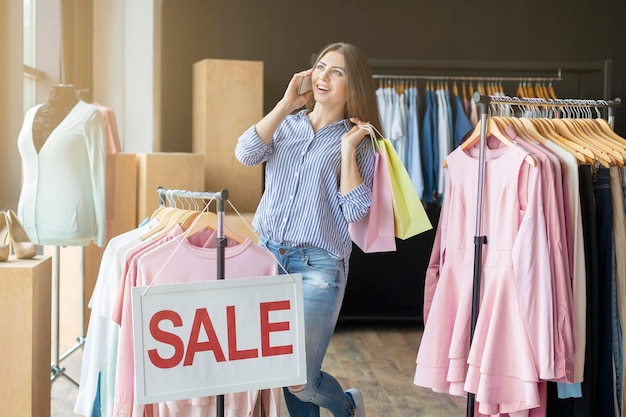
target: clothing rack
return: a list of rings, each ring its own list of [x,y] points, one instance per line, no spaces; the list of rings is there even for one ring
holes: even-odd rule
[[[159,199],[159,204],[162,208],[168,204],[175,206],[176,204],[176,198],[179,202],[183,199],[188,199],[189,201],[202,200],[206,202],[212,199],[218,199],[218,193],[212,192],[203,192],[175,189],[166,189],[162,186],[158,186],[156,191]],[[228,194],[224,199],[228,200]],[[200,209],[199,205],[197,208]]]
[[[621,99],[617,98],[610,100],[567,99],[551,99],[529,98],[524,99],[516,97],[502,96],[480,96],[488,98],[487,104],[502,104],[522,106],[530,106],[568,108],[604,108],[608,109],[607,121],[614,129],[615,115],[615,109],[621,106]],[[483,103],[479,100],[483,100],[476,98],[479,93],[474,93],[474,100],[478,103]]]
[[[77,388],[80,384],[66,373],[66,368],[60,364],[64,360],[85,344],[85,336],[84,332],[85,326],[85,312],[81,306],[80,325],[81,333],[76,339],[77,343],[62,354],[60,352],[60,271],[61,255],[60,246],[54,246],[53,266],[54,265],[52,284],[54,297],[53,334],[51,374],[50,379],[51,383],[55,381],[60,377],[64,377]],[[81,276],[80,283],[80,293],[81,305],[84,306],[85,297],[84,286],[84,277]],[[81,249],[80,272],[84,271],[84,251]]]
[[[612,65],[612,59],[584,62],[556,62],[534,61],[488,61],[466,60],[432,60],[410,59],[373,59],[368,60],[373,73],[377,76],[409,76],[421,78],[443,77],[459,79],[463,76],[467,75],[484,80],[490,78],[504,80],[503,75],[513,80],[534,78],[561,78],[566,74],[577,75],[578,97],[584,97],[583,90],[583,77],[596,73],[601,73],[603,80],[603,91],[602,98],[607,100],[611,97]],[[311,60],[314,62],[315,54]]]
[[[487,242],[487,236],[481,235],[481,214],[483,199],[483,194],[485,159],[485,149],[487,120],[490,104],[504,104],[526,106],[567,107],[607,108],[609,113],[609,124],[614,128],[614,112],[616,108],[621,106],[621,99],[617,98],[613,100],[595,100],[573,99],[563,100],[531,99],[503,96],[488,96],[475,92],[473,98],[476,103],[480,104],[481,112],[478,185],[476,219],[476,224],[474,242],[474,255],[473,286],[470,331],[470,345],[473,338],[477,319],[480,301],[481,270],[482,248]],[[474,417],[475,397],[474,393],[468,393],[466,413],[467,417]]]
[[[418,79],[450,81],[454,80],[463,81],[489,81],[493,82],[506,81],[526,81],[547,82],[558,81],[562,80],[561,72],[559,69],[557,76],[552,77],[546,76],[481,76],[433,75],[393,75],[373,74],[373,79],[390,80],[414,80]]]
[[[161,206],[165,205],[168,200],[179,198],[201,199],[207,201],[214,199],[216,200],[217,223],[216,232],[217,264],[217,279],[222,281],[225,277],[225,250],[227,243],[224,231],[224,224],[225,202],[229,197],[229,192],[225,188],[218,192],[198,192],[172,189],[168,189],[158,186],[157,193]],[[224,395],[218,395],[216,398],[216,417],[224,417]]]

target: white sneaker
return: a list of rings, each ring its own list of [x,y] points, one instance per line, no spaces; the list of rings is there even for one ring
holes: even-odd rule
[[[352,398],[355,404],[355,412],[354,417],[366,417],[363,398],[362,394],[360,390],[355,388],[351,388],[346,391]]]

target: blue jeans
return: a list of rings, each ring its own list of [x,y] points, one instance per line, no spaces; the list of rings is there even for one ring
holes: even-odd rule
[[[596,397],[596,416],[615,416],[614,404],[615,392],[615,386],[613,378],[613,337],[612,332],[613,326],[612,293],[614,277],[613,270],[613,232],[612,209],[609,168],[599,167],[596,172],[593,185],[596,209],[597,247],[598,259],[598,275],[599,301],[600,308],[599,315],[599,346],[597,374],[598,378]]]
[[[291,417],[320,417],[320,406],[326,408],[336,417],[351,417],[354,412],[354,407],[335,378],[320,369],[338,318],[346,285],[344,262],[333,259],[325,250],[314,247],[295,247],[278,244],[261,237],[260,244],[268,249],[278,261],[279,273],[302,274],[304,305],[306,367],[307,385],[293,393],[290,388],[284,388],[285,402]]]

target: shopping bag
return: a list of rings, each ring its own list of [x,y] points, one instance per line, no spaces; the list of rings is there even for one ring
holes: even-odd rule
[[[395,236],[401,239],[406,239],[432,229],[432,225],[421,201],[413,185],[409,174],[392,144],[389,139],[379,139],[380,144],[379,148],[384,154],[386,158],[389,170],[391,185]]]
[[[372,139],[376,155],[372,192],[372,204],[369,213],[358,222],[350,223],[348,227],[351,239],[364,253],[384,252],[391,252],[396,250],[396,246],[394,230],[394,219],[392,201],[391,183],[386,159],[384,155],[378,148],[376,139]]]

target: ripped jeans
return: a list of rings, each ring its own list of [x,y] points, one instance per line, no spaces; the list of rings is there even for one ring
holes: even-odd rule
[[[295,247],[278,244],[261,237],[260,244],[268,249],[274,256],[280,265],[278,269],[279,274],[292,273],[302,273],[304,305],[306,367],[307,381],[305,387],[293,393],[286,386],[283,390],[287,407],[291,417],[320,417],[320,406],[326,408],[336,417],[351,417],[354,413],[353,403],[348,399],[341,386],[335,378],[320,369],[338,318],[346,285],[344,262],[333,259],[325,250],[314,247]]]

